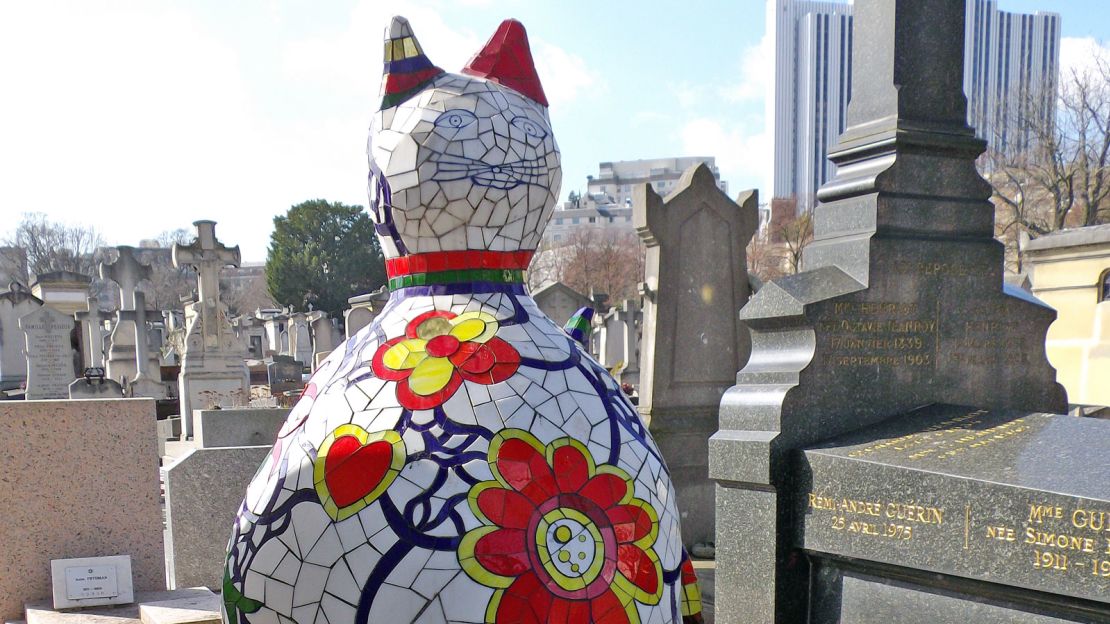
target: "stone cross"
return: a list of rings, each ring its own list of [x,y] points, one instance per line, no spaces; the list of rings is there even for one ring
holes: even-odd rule
[[[137,381],[151,378],[147,369],[148,335],[148,329],[147,312],[145,304],[145,295],[140,291],[135,291],[133,299],[134,310],[120,310],[116,312],[117,323],[124,321],[129,321],[133,323],[136,329],[135,336],[136,355],[135,359],[136,373],[132,381]]]
[[[641,312],[637,301],[626,299],[622,307],[617,310],[616,317],[622,324],[624,348],[623,360],[625,364],[624,371],[630,379],[638,379],[639,369],[639,333],[637,324],[641,317]]]
[[[104,362],[103,317],[96,297],[87,297],[87,311],[74,313],[74,317],[81,323],[82,333],[82,349],[84,353],[84,363],[86,368],[103,368]]]
[[[200,220],[193,223],[197,230],[197,236],[191,245],[174,244],[172,251],[172,260],[175,267],[191,266],[198,274],[198,296],[197,301],[201,304],[203,343],[206,349],[217,349],[219,344],[219,335],[223,329],[218,321],[219,295],[219,270],[226,266],[239,266],[241,261],[239,246],[228,247],[218,241],[215,235],[215,221]]]
[[[152,270],[150,265],[140,263],[135,256],[135,248],[128,246],[118,246],[118,259],[110,263],[100,263],[99,268],[100,277],[115,282],[119,290],[122,310],[135,310],[135,294],[138,283],[143,280],[151,278]]]

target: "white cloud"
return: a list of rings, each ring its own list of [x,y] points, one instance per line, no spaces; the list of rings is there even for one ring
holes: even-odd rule
[[[565,106],[591,90],[597,93],[603,93],[603,83],[598,73],[588,67],[583,58],[541,39],[530,41],[538,73],[551,107],[556,108]]]
[[[729,182],[730,195],[735,195],[742,189],[759,186],[763,192],[762,200],[769,201],[773,172],[772,142],[770,133],[760,122],[728,121],[707,117],[699,117],[687,121],[678,132],[684,155],[709,156],[715,157],[723,179]]]
[[[1065,83],[1074,70],[1079,76],[1095,69],[1096,59],[1101,59],[1105,62],[1110,60],[1110,46],[1091,37],[1080,38],[1076,37],[1062,37],[1060,47],[1060,80]]]
[[[110,3],[56,2],[5,3],[0,21],[0,57],[11,60],[0,67],[0,171],[5,172],[0,203],[5,236],[21,211],[41,211],[58,221],[93,224],[112,244],[129,244],[204,217],[217,219],[220,239],[241,246],[245,260],[263,260],[273,217],[295,203],[320,196],[347,203],[365,203],[365,132],[377,102],[382,56],[382,32],[393,14],[407,15],[431,60],[449,71],[458,71],[494,32],[474,33],[448,25],[430,2],[364,0],[354,7],[341,28],[293,41],[273,43],[258,37],[267,48],[246,50],[253,38],[231,39],[184,4],[167,6],[131,0]],[[600,81],[580,57],[541,41],[533,41],[548,97],[563,104],[597,88]],[[282,4],[263,4],[261,19],[276,26],[289,19]],[[248,64],[260,55],[271,66],[262,71]]]
[[[757,44],[747,47],[742,53],[739,63],[739,81],[733,84],[725,86],[720,89],[720,94],[732,102],[739,102],[762,101],[767,95],[773,83],[774,75],[774,63],[772,34],[764,34]]]

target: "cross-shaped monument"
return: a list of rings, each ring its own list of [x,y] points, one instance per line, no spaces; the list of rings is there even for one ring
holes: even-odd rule
[[[97,297],[87,297],[87,311],[79,311],[74,314],[75,319],[81,323],[81,345],[84,358],[84,367],[89,368],[104,368],[104,353],[103,322],[105,317],[99,307],[99,303]]]
[[[101,312],[97,297],[87,297],[87,310],[74,313],[74,317],[80,324],[81,347],[84,367],[83,375],[80,376],[69,385],[69,399],[96,398],[118,398],[124,395],[119,383],[106,376],[104,358],[103,321],[108,317]],[[135,350],[136,359],[141,360],[137,355],[143,350]]]
[[[219,300],[219,270],[226,266],[240,266],[241,258],[238,246],[228,248],[215,237],[215,221],[201,220],[193,223],[197,229],[197,238],[189,245],[174,244],[171,257],[175,267],[192,267],[198,274],[198,291],[197,302],[186,305],[186,325],[185,346],[179,379],[183,438],[191,436],[192,410],[245,404],[249,396],[248,372],[245,364],[246,350],[242,342],[235,334],[228,319],[227,306]]]
[[[100,262],[99,271],[101,278],[113,281],[118,287],[121,311],[130,312],[135,310],[135,294],[139,282],[151,278],[152,272],[150,265],[141,263],[135,255],[135,248],[128,246],[118,246],[118,259],[109,263]],[[123,378],[133,379],[137,373],[135,366],[136,356],[135,346],[137,342],[136,336],[137,330],[135,324],[128,319],[116,323],[111,333],[108,351],[107,376],[117,381]],[[148,354],[144,354],[148,360],[154,360]]]
[[[148,312],[146,308],[145,294],[138,290],[134,295],[134,310],[119,310],[116,315],[117,323],[130,322],[136,327],[135,359],[136,374],[126,382],[126,396],[131,397],[149,397],[159,399],[166,398],[166,387],[161,383],[160,374],[152,372],[147,358],[137,355],[149,352],[148,339]]]

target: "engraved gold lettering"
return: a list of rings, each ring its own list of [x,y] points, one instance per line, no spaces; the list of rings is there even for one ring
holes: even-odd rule
[[[1026,527],[1023,543],[1034,545],[1051,547],[1063,550],[1073,550],[1088,553],[1095,553],[1095,543],[1092,538],[1059,533],[1053,533],[1040,531],[1032,527]]]
[[[992,539],[1009,542],[1014,542],[1016,539],[1016,535],[1013,528],[1002,526],[989,526],[987,529],[987,538]]]
[[[1046,519],[1063,519],[1063,508],[1058,506],[1044,505],[1030,505],[1030,509],[1028,521],[1040,524]]]
[[[1081,508],[1077,508],[1073,512],[1071,516],[1072,523],[1075,528],[1086,529],[1097,532],[1110,530],[1110,512],[1104,511],[1094,511]]]

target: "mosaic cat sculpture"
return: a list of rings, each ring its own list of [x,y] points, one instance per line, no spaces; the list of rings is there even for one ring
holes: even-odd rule
[[[372,212],[387,260],[391,299],[376,321],[337,349],[316,371],[247,491],[230,540],[223,591],[226,621],[238,624],[305,624],[537,622],[671,623],[700,621],[700,601],[692,567],[682,548],[673,486],[658,449],[616,382],[570,336],[543,315],[524,287],[524,273],[555,204],[561,173],[544,97],[522,25],[509,19],[460,74],[447,74],[426,59],[406,20],[395,17],[387,30],[382,104],[371,125],[369,150]]]

